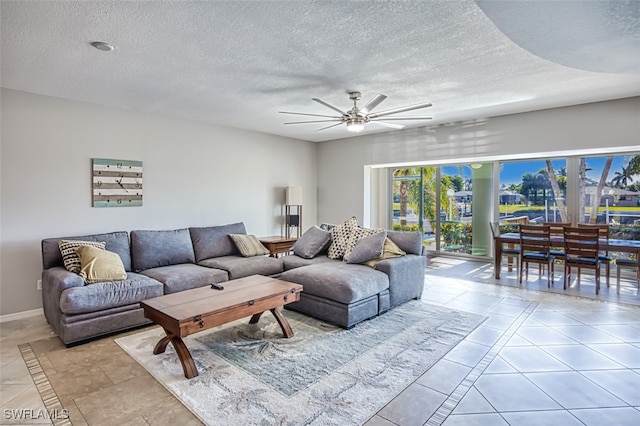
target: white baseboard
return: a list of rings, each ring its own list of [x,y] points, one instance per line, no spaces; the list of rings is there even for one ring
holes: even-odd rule
[[[42,308],[38,308],[40,309],[36,309],[10,314],[0,315],[0,323],[2,323],[10,321],[23,319],[45,314]]]

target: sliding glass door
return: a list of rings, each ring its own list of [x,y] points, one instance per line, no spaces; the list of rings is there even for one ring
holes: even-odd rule
[[[393,169],[393,229],[419,231],[423,236],[423,243],[432,252],[477,256],[491,256],[491,235],[489,223],[496,220],[503,224],[558,222],[583,223],[609,223],[612,238],[640,239],[640,152],[629,155],[590,157],[581,156],[460,164],[452,164],[424,167]]]

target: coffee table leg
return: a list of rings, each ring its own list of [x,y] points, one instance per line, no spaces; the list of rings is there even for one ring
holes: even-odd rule
[[[175,350],[182,365],[185,377],[189,379],[199,375],[193,359],[188,349],[182,339],[178,336],[173,335],[166,330],[164,331],[168,334],[160,340],[156,345],[153,351],[154,354],[164,353],[169,342],[173,344]]]
[[[264,312],[260,312],[262,313],[255,314],[252,316],[249,322],[249,324],[254,324],[258,322],[261,316]]]
[[[288,338],[293,337],[294,333],[290,325],[286,319],[282,314],[277,308],[275,308],[270,310],[272,314],[273,314],[277,321],[280,326],[285,337]]]

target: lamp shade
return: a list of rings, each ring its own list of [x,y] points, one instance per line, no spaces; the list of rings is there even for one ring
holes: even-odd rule
[[[302,188],[296,186],[286,187],[286,205],[302,205]]]

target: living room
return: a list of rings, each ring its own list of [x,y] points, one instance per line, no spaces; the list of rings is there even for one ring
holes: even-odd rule
[[[264,68],[243,75],[258,82],[236,88],[236,97],[246,97],[246,104],[239,104],[229,95],[206,111],[188,104],[198,78],[187,81],[164,80],[160,83],[175,90],[168,95],[156,86],[147,87],[148,75],[142,70],[166,65],[155,63],[132,65],[132,74],[139,73],[137,82],[128,81],[125,62],[110,69],[108,54],[125,54],[127,47],[112,35],[129,30],[126,26],[91,34],[91,25],[83,23],[77,40],[70,25],[62,36],[52,37],[56,22],[42,3],[3,2],[1,121],[2,207],[0,310],[1,323],[32,318],[42,314],[41,292],[36,288],[42,270],[41,239],[135,229],[171,229],[245,222],[248,233],[261,236],[282,234],[286,186],[300,186],[303,196],[302,229],[323,223],[340,223],[353,215],[366,227],[389,227],[388,168],[395,165],[495,161],[502,159],[558,157],[564,155],[630,154],[640,152],[640,71],[614,72],[574,68],[526,53],[526,61],[537,73],[531,76],[532,86],[541,86],[539,104],[528,104],[526,72],[505,83],[523,89],[502,99],[500,108],[476,94],[475,102],[484,106],[470,114],[450,106],[450,92],[456,89],[430,88],[429,77],[408,75],[403,71],[402,58],[389,61],[400,78],[380,77],[362,84],[365,98],[383,91],[397,107],[430,99],[435,106],[426,112],[435,119],[401,130],[377,129],[354,136],[345,129],[331,129],[326,137],[311,124],[284,128],[289,118],[277,113],[282,110],[328,113],[310,99],[317,96],[339,105],[349,105],[345,91],[359,85],[358,78],[329,77],[329,84],[303,84],[291,103],[277,104],[255,86],[270,83]],[[143,161],[144,169],[144,198],[142,207],[94,208],[91,202],[91,158],[111,158]],[[69,64],[72,69],[86,67],[86,73],[71,74],[65,79],[53,79],[69,71],[59,58],[54,62],[57,37],[72,41],[84,53]],[[156,98],[115,106],[104,102],[102,96],[126,100],[131,93],[156,91]],[[120,86],[112,86],[118,78],[101,83],[85,78],[100,67],[116,71],[123,78]],[[114,52],[100,52],[87,44],[96,37],[116,44]],[[117,3],[109,3],[98,20],[103,26],[109,13],[119,15]],[[483,11],[472,1],[455,6],[475,16]],[[320,82],[331,67],[327,65],[310,70]],[[9,43],[18,35],[33,32],[26,45]],[[157,53],[167,66],[179,61],[167,57],[177,51]],[[504,35],[513,55],[522,55],[522,50]],[[143,17],[162,19],[163,11],[144,11]],[[224,84],[217,80],[215,89],[204,94],[213,99]],[[465,85],[484,85],[493,79],[468,80]],[[218,113],[229,125],[207,121]],[[18,60],[21,55],[42,60],[34,63]],[[164,33],[149,22],[153,30],[145,38]],[[285,74],[282,64],[265,62]],[[345,54],[333,51],[336,58],[345,61]],[[245,112],[238,107],[257,102]],[[502,76],[503,70],[495,66],[495,75]],[[278,84],[273,84],[271,93],[278,94]],[[607,53],[615,57],[618,50],[610,48]],[[268,115],[264,129],[257,125]],[[357,27],[358,18],[346,21]],[[234,106],[227,112],[224,102]],[[79,95],[94,94],[90,100]]]

